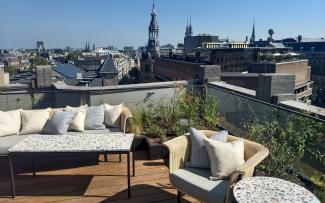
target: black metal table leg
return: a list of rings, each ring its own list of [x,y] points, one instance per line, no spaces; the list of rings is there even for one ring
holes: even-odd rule
[[[132,197],[131,196],[130,180],[130,151],[128,151],[127,156],[127,174],[128,188],[128,198]]]
[[[9,162],[10,174],[10,178],[12,193],[12,198],[15,198],[15,189],[14,176],[14,172],[13,163],[11,155],[8,155]]]
[[[36,175],[35,168],[35,159],[36,158],[32,157],[32,169],[33,177],[37,176]]]
[[[108,153],[106,151],[104,154],[104,161],[107,162],[108,162]]]
[[[132,162],[133,169],[132,167],[133,173],[133,177],[135,177],[135,145],[133,142],[132,153],[132,160],[133,164]]]

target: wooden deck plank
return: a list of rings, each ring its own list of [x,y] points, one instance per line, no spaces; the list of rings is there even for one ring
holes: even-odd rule
[[[175,202],[177,197],[175,189],[170,185],[168,177],[168,169],[162,160],[147,160],[145,153],[141,152],[137,152],[136,169],[136,176],[131,178],[131,185],[132,199],[127,199],[126,158],[123,157],[122,163],[118,162],[118,155],[109,155],[109,162],[100,162],[94,165],[89,165],[67,168],[48,170],[37,172],[37,177],[32,177],[31,172],[27,170],[27,172],[20,173],[15,175],[17,197],[13,199],[9,197],[11,193],[8,175],[8,166],[6,166],[6,161],[0,161],[0,202],[34,202],[38,203],[45,202],[74,202],[78,203],[83,202]],[[183,202],[197,202],[196,200],[186,195]],[[28,161],[21,166],[28,168]],[[104,161],[103,155],[99,158]]]

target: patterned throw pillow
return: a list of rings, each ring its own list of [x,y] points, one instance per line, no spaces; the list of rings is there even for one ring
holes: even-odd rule
[[[70,124],[71,124],[76,114],[76,113],[69,111],[55,111],[52,116],[47,122],[43,130],[43,133],[46,134],[54,134],[52,135],[61,134],[66,134]]]
[[[195,128],[190,128],[190,132],[189,130],[190,136],[191,148],[190,157],[190,161],[186,163],[186,167],[203,168],[210,168],[210,160],[204,144],[204,139],[206,136]],[[228,142],[227,141],[228,132],[225,132],[221,131],[211,136],[212,139],[217,140],[224,142]]]
[[[104,104],[105,108],[105,117],[104,121],[106,126],[111,127],[118,127],[120,122],[120,116],[122,112],[124,104],[123,103],[118,105],[112,106],[108,104]]]
[[[211,161],[211,172],[212,176],[209,178],[212,180],[217,180],[227,178],[241,165],[245,162],[244,157],[244,143],[242,139],[241,139],[237,141],[226,143],[210,139],[204,138],[204,142],[210,159]]]
[[[87,108],[87,112],[85,120],[85,129],[88,130],[100,130],[105,129],[104,120],[104,114],[105,112],[104,105],[99,105],[101,106],[91,106]]]

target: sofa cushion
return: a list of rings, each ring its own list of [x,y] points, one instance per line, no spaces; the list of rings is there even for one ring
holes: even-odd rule
[[[8,136],[0,137],[0,155],[8,155],[8,149],[9,149],[15,145],[22,140],[29,136],[30,135],[12,135]]]
[[[211,139],[204,138],[204,142],[210,159],[211,161],[211,173],[212,175],[210,179],[213,180],[217,180],[221,179],[226,178],[230,175],[240,166],[245,162],[244,157],[244,143],[242,139],[235,141],[227,143],[222,142],[213,140]]]
[[[0,137],[3,136],[12,135],[16,135],[19,133],[21,126],[21,109],[19,109],[17,110],[8,111],[6,112],[0,111]]]
[[[190,161],[186,163],[186,167],[206,168],[210,168],[210,160],[204,144],[204,138],[206,137],[203,133],[198,130],[194,128],[190,128],[189,134],[190,134],[191,149],[190,156]],[[228,132],[226,137],[225,135],[224,137],[225,133],[223,133],[219,136],[218,137],[219,133],[215,133],[217,134],[212,136],[214,140],[218,140],[224,142],[228,141],[227,140]]]
[[[22,128],[20,132],[20,134],[40,133],[45,125],[50,116],[51,109],[49,107],[48,109],[32,110],[22,110],[21,112],[22,124]]]
[[[85,106],[76,107],[72,107],[68,106],[64,109],[67,111],[71,111],[76,113],[76,115],[69,127],[69,130],[73,130],[75,131],[82,132],[84,131],[85,121],[87,110],[87,105],[83,105]]]
[[[105,113],[104,105],[99,105],[101,106],[91,106],[87,108],[87,112],[85,120],[85,129],[88,130],[96,130],[105,129],[104,120],[104,111]]]
[[[208,203],[224,202],[226,197],[227,190],[229,185],[229,180],[224,180],[212,181],[209,179],[210,175],[210,170],[206,169],[190,168],[182,168],[184,169],[179,169],[175,171],[170,174],[170,180],[172,184],[178,189],[185,193],[190,195]]]
[[[104,104],[105,108],[105,117],[104,121],[106,126],[111,127],[116,127],[118,126],[120,122],[120,118],[124,104],[120,104],[118,105],[112,106],[108,104]]]
[[[60,134],[66,134],[66,133],[76,114],[75,112],[69,111],[55,111],[53,115],[47,122],[42,132],[42,133],[47,134],[55,134],[53,135]]]

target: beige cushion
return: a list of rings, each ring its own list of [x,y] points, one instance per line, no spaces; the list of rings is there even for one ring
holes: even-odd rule
[[[105,111],[105,115],[104,122],[106,126],[113,127],[117,127],[119,125],[120,119],[120,118],[124,104],[120,104],[118,105],[112,106],[108,104],[104,104]]]
[[[71,124],[70,123],[69,130],[71,130],[81,132],[85,131],[84,130],[86,114],[87,114],[87,105],[83,105],[85,106],[76,107],[72,107],[68,106],[64,109],[67,111],[72,111],[76,113],[76,115],[74,119]]]
[[[245,162],[244,157],[244,143],[242,139],[232,142],[225,143],[207,138],[204,138],[205,147],[206,147],[209,157],[211,161],[211,172],[212,176],[209,178],[212,180],[217,180],[227,178],[240,166]]]
[[[23,110],[21,111],[22,125],[22,130],[20,131],[20,135],[21,134],[40,133],[45,125],[50,116],[51,110],[49,107],[48,109],[34,110]]]
[[[21,125],[21,109],[19,109],[17,110],[8,111],[6,112],[0,111],[0,137],[3,136],[12,135],[16,135],[19,133]]]

